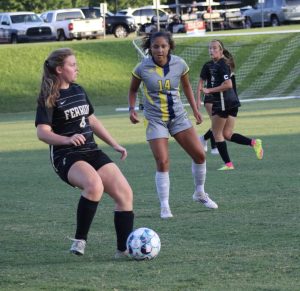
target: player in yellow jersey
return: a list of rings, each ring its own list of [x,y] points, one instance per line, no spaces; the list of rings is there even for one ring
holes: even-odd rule
[[[173,216],[170,209],[169,200],[169,190],[170,186],[169,175],[169,162],[168,143],[169,135],[173,136],[185,151],[189,154],[192,159],[192,173],[194,178],[195,190],[192,200],[203,203],[207,208],[218,208],[217,204],[210,199],[204,188],[206,173],[206,165],[205,154],[196,132],[190,120],[188,119],[187,114],[180,99],[179,87],[181,85],[193,112],[197,124],[202,123],[202,117],[197,108],[192,89],[190,84],[188,75],[189,69],[184,60],[177,56],[171,54],[174,44],[171,34],[166,32],[157,32],[144,38],[143,49],[148,52],[149,57],[145,59],[134,68],[133,74],[129,91],[129,107],[130,119],[132,123],[139,123],[138,115],[135,109],[136,97],[139,86],[143,81],[145,97],[143,101],[144,109],[144,115],[147,122],[146,137],[156,161],[156,171],[155,178],[156,186],[161,208],[161,218],[169,218]]]

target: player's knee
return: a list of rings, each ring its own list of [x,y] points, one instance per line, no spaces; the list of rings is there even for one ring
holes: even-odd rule
[[[229,141],[231,140],[232,132],[230,131],[224,131],[223,134],[224,138]]]
[[[128,189],[124,189],[117,194],[115,200],[116,204],[116,208],[119,210],[124,211],[131,211],[133,207],[133,193],[131,188],[129,187]]]
[[[84,192],[87,197],[94,201],[99,201],[103,193],[104,189],[104,187],[100,179],[96,181],[92,181],[92,180],[87,183],[84,188]]]
[[[202,151],[195,157],[193,157],[193,160],[195,164],[202,164],[204,163],[206,159],[205,153],[206,152]]]
[[[156,160],[157,166],[157,170],[161,172],[163,172],[168,171],[169,167],[169,163],[168,159],[159,159],[161,160]]]

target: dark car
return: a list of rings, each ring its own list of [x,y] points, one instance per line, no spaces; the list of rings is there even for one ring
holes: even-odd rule
[[[136,27],[134,18],[130,16],[116,15],[108,11],[105,15],[105,19],[106,33],[109,34],[113,34],[118,38],[122,38],[126,37],[130,34],[128,33],[134,32],[136,31]],[[83,12],[86,18],[97,18],[102,17],[101,13],[100,8],[96,7],[83,7],[81,8],[80,8]]]
[[[0,14],[0,43],[14,43],[23,42],[46,41],[55,40],[55,36],[53,30],[51,26],[45,24],[39,16],[32,12],[5,12]]]

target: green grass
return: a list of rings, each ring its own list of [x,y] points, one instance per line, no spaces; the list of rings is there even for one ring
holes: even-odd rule
[[[104,39],[88,41],[59,42],[30,44],[0,45],[0,66],[1,70],[0,87],[0,113],[30,111],[35,110],[42,72],[42,64],[51,51],[60,47],[72,47],[76,54],[80,72],[77,82],[81,84],[86,89],[93,104],[100,106],[105,105],[123,105],[127,103],[127,95],[131,77],[131,72],[139,60],[132,44],[135,34],[131,34],[129,38],[124,40],[115,39],[111,36]],[[235,36],[222,36],[218,37],[225,43],[226,47],[237,49],[235,56],[238,69],[247,61],[255,47],[264,41],[273,43],[272,49],[263,59],[242,81],[238,88],[240,92],[248,88],[256,79],[261,77],[265,72],[276,60],[290,39],[298,37],[297,33],[292,34]],[[207,33],[206,37],[200,38],[186,38],[176,39],[177,46],[175,53],[179,55],[189,46],[204,49],[199,58],[189,63],[191,69],[190,73],[192,82],[198,82],[200,68],[208,59],[207,46],[212,37],[212,33]],[[267,81],[264,87],[258,93],[264,95],[274,89],[274,84],[280,84],[289,73],[300,57],[300,52],[296,44],[290,52],[287,61],[274,72],[274,77]],[[275,28],[269,28],[260,29],[221,31],[216,33],[265,31],[270,30],[274,32]],[[300,75],[284,93],[289,94],[299,87],[300,81]],[[283,26],[275,29],[282,30],[296,29],[300,26],[290,25],[292,26]],[[254,93],[250,98],[258,98],[258,94]],[[240,79],[240,72],[236,78]]]
[[[37,140],[34,125],[34,113],[0,114],[0,215],[1,229],[0,290],[210,290],[300,290],[299,272],[300,208],[299,178],[300,108],[298,99],[284,101],[243,103],[235,130],[250,137],[262,138],[266,157],[261,161],[256,160],[253,149],[229,143],[228,148],[237,170],[230,172],[219,172],[215,170],[222,164],[219,156],[207,155],[207,175],[206,190],[219,205],[219,210],[211,211],[192,201],[193,184],[190,172],[191,161],[178,145],[170,138],[171,169],[170,173],[171,185],[170,202],[174,216],[172,220],[162,221],[159,217],[159,207],[155,191],[154,180],[155,164],[148,146],[145,141],[143,124],[131,125],[127,113],[115,113],[113,106],[97,107],[95,112],[119,142],[127,147],[129,155],[126,161],[120,163],[119,155],[100,142],[100,146],[116,161],[128,179],[134,190],[135,228],[145,226],[152,228],[159,234],[162,244],[161,252],[155,260],[142,262],[128,261],[116,261],[112,258],[115,250],[115,235],[113,225],[113,204],[106,194],[101,202],[91,229],[85,257],[77,257],[67,253],[71,242],[65,237],[74,235],[76,206],[81,192],[68,186],[59,180],[50,166],[47,146]],[[204,124],[197,127],[198,134],[203,133],[210,125],[206,115]]]
[[[137,57],[132,45],[131,40],[116,40],[109,38],[105,40],[101,40],[73,42],[62,42],[8,45],[4,45],[0,47],[0,65],[1,69],[0,90],[0,112],[11,112],[30,111],[35,109],[42,73],[43,63],[52,50],[62,47],[71,47],[75,51],[79,68],[79,76],[77,82],[85,86],[92,101],[98,105],[126,104],[127,100],[127,94],[131,76],[131,72],[137,62]]]

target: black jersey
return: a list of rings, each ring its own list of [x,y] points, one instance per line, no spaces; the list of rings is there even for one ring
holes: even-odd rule
[[[89,123],[88,117],[95,112],[83,88],[77,84],[72,83],[68,89],[60,89],[60,96],[57,100],[53,109],[49,110],[45,105],[39,104],[37,108],[35,125],[42,124],[46,124],[50,125],[54,133],[64,136],[71,136],[77,133],[85,136],[86,140],[85,144],[80,146],[68,145],[61,145],[57,146],[50,145],[51,158],[54,160],[72,152],[85,151],[98,148],[95,142],[92,130]]]
[[[224,58],[222,58],[216,62],[212,60],[206,63],[203,67],[200,74],[200,79],[206,80],[207,84],[207,88],[212,88],[220,86],[225,81],[231,78],[231,72],[230,68],[226,63]],[[218,92],[210,94],[214,96],[213,101],[213,107],[214,111],[223,111],[241,106],[235,89],[231,88],[223,92]],[[235,78],[234,80],[234,88],[235,86]]]
[[[233,72],[231,75],[232,85],[232,87],[236,95],[238,96],[236,84],[236,80],[235,75]]]

